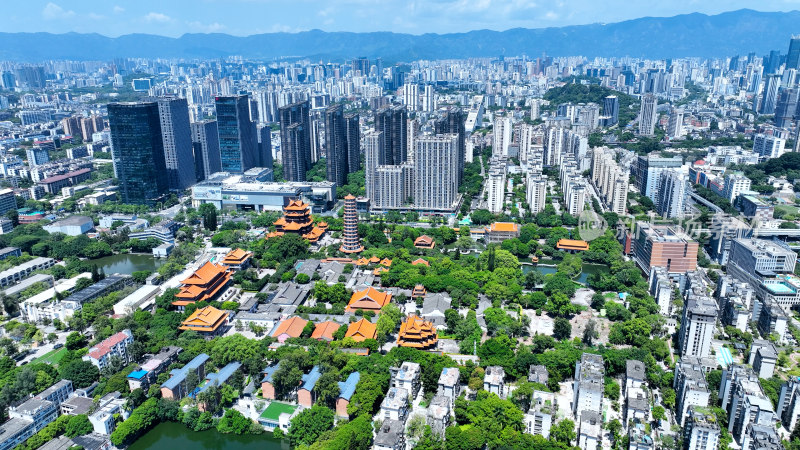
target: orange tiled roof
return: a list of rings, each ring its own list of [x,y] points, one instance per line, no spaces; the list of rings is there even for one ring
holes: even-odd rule
[[[511,222],[494,222],[490,227],[490,231],[495,232],[519,232],[519,225],[515,223]]]
[[[425,235],[418,237],[414,242],[414,246],[417,247],[433,248],[435,246],[435,242],[433,238],[429,236]]]
[[[364,266],[369,264],[369,260],[363,257],[355,261],[355,265],[360,266]]]
[[[424,285],[418,284],[413,288],[412,293],[412,297],[424,297],[427,291]]]
[[[340,327],[338,323],[331,321],[324,321],[316,324],[313,332],[311,338],[319,340],[323,339],[329,341],[333,341],[333,336]]]
[[[378,263],[380,262],[380,258],[376,257],[378,256],[374,256],[369,259],[369,263]]]
[[[390,302],[392,295],[388,293],[381,292],[371,287],[360,291],[358,291],[353,293],[347,308],[348,311],[355,311],[359,309],[378,311],[385,305]]]
[[[582,240],[560,239],[557,243],[556,249],[579,250],[588,250],[589,246],[588,242]]]
[[[190,315],[186,320],[184,320],[179,328],[181,330],[192,330],[200,332],[214,332],[224,323],[227,318],[227,313],[211,306],[208,306],[197,310]]]
[[[301,318],[297,316],[295,316],[281,322],[273,333],[273,337],[277,337],[283,334],[285,334],[291,337],[300,337],[308,321]]]
[[[384,258],[384,259],[380,261],[380,265],[387,267],[390,267],[392,263],[392,260],[388,258]]]
[[[421,318],[415,315],[410,315],[405,322],[402,323],[398,335],[397,344],[400,346],[422,349],[434,348],[438,340],[435,327],[430,321],[425,321]]]
[[[306,204],[301,200],[290,200],[289,204],[283,208],[286,210],[304,210],[308,208],[308,205]]]
[[[253,253],[244,250],[240,248],[237,248],[230,251],[222,260],[222,264],[229,265],[237,265],[241,264],[249,259],[253,256]]]
[[[410,264],[415,265],[424,265],[429,267],[430,266],[429,262],[422,258],[419,258],[417,259]]]
[[[366,319],[362,318],[362,319],[349,325],[345,337],[351,337],[357,342],[362,342],[367,339],[373,339],[376,337],[377,325],[370,322]]]
[[[389,272],[389,269],[385,267],[381,266],[373,270],[373,275],[378,276],[379,276],[384,273]]]
[[[222,274],[227,271],[227,268],[213,264],[212,262],[208,261],[198,269],[188,278],[182,281],[182,284],[204,285],[214,280],[214,278]]]

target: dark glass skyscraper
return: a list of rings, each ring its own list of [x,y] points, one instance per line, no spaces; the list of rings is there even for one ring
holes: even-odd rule
[[[407,145],[407,123],[408,115],[405,106],[397,105],[380,109],[376,114],[375,123],[376,131],[384,132],[384,147],[382,150],[382,160],[391,165],[399,165],[406,161],[408,152]]]
[[[200,181],[206,179],[212,174],[221,171],[221,162],[217,126],[217,122],[212,120],[208,120],[200,122],[191,123],[191,130],[197,180]]]
[[[281,158],[283,167],[284,177],[287,181],[306,181],[306,173],[311,167],[311,127],[309,113],[309,102],[306,100],[287,105],[279,109],[279,113],[281,132]]]
[[[361,154],[360,139],[360,119],[359,114],[354,113],[344,115],[346,129],[347,143],[348,167],[348,173],[352,173],[358,171],[360,168],[360,158]]]
[[[145,103],[112,103],[107,105],[111,138],[111,145],[115,174],[119,182],[122,203],[142,204],[153,205],[164,197],[169,188],[164,152],[158,103],[153,102]]]
[[[195,174],[190,124],[187,99],[183,98],[169,97],[157,98],[159,109],[161,130],[164,148],[168,179],[170,189],[180,191],[188,188],[196,182],[196,174]]]
[[[437,120],[434,124],[436,134],[456,134],[458,137],[457,149],[458,153],[457,160],[458,167],[456,168],[457,182],[460,184],[462,180],[464,167],[466,147],[466,134],[465,127],[466,115],[461,108],[450,108],[441,119]]]
[[[216,97],[216,104],[217,124],[222,171],[234,173],[241,173],[256,166],[258,146],[255,125],[250,121],[249,108],[249,97],[245,95],[238,96]]]
[[[257,165],[260,167],[272,169],[273,167],[272,147],[271,138],[271,128],[267,125],[257,126],[258,148],[259,148]]]
[[[337,186],[342,186],[347,183],[348,163],[347,143],[346,128],[342,104],[335,104],[326,108],[324,116],[325,128],[326,155],[327,171],[327,179],[337,184]]]
[[[786,60],[786,69],[800,69],[800,35],[793,35],[791,38],[788,52]]]
[[[618,122],[619,108],[619,101],[617,96],[611,95],[604,98],[603,103],[603,115],[610,117],[610,123],[606,126],[610,126]]]

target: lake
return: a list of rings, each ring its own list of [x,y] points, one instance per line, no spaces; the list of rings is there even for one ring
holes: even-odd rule
[[[213,429],[200,432],[191,431],[181,423],[173,422],[162,422],[127,448],[130,450],[177,450],[181,449],[238,450],[289,450],[288,441],[282,442],[272,439],[270,433],[265,433],[261,435],[246,435],[222,434]]]
[[[592,264],[586,263],[582,265],[582,273],[574,280],[585,285],[589,276],[596,273],[608,273],[610,269],[606,266],[598,264]],[[540,264],[535,266],[523,262],[522,269],[523,275],[531,270],[535,270],[545,275],[556,273],[558,267],[543,265],[541,261]],[[549,264],[555,261],[545,261],[544,264]]]
[[[163,259],[156,259],[150,254],[117,254],[87,261],[98,266],[96,267],[101,268],[108,275],[115,273],[126,274],[131,274],[136,271],[147,270],[153,272],[166,261]]]

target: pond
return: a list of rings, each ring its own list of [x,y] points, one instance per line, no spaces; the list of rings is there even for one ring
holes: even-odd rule
[[[284,443],[271,438],[271,433],[265,433],[261,435],[244,435],[222,434],[213,429],[199,432],[192,431],[182,424],[174,422],[162,422],[128,447],[128,450],[156,450],[203,449],[215,450],[219,449],[232,450],[289,450],[288,441]]]
[[[96,267],[101,268],[108,275],[115,273],[126,274],[131,274],[136,271],[147,270],[153,272],[166,261],[163,259],[156,259],[150,254],[117,254],[87,261],[98,266]]]
[[[610,269],[606,266],[597,264],[586,263],[582,265],[582,273],[574,280],[582,284],[586,284],[589,276],[596,273],[608,273]],[[523,263],[522,268],[523,275],[524,274],[534,269],[544,275],[552,274],[556,273],[557,269],[556,265],[541,265],[544,264],[552,264],[556,262],[554,261],[545,260],[534,266],[527,263]]]

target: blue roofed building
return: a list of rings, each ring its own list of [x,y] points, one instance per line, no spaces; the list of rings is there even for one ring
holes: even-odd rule
[[[315,386],[321,375],[321,372],[318,366],[314,366],[310,372],[302,376],[302,384],[298,391],[298,403],[302,406],[310,408],[316,400],[316,395]]]
[[[359,372],[352,372],[344,382],[338,382],[340,393],[336,403],[336,412],[339,417],[348,418],[349,416],[347,409],[351,398],[355,392],[357,384],[360,380],[360,376]]]
[[[171,377],[161,385],[161,389],[162,397],[176,400],[180,400],[187,395],[186,377],[190,371],[194,371],[200,380],[204,379],[205,375],[205,365],[209,358],[208,354],[202,353],[193,359],[183,367],[179,369],[173,369],[170,373]]]
[[[276,371],[280,368],[280,361],[278,363],[271,365],[261,371],[263,377],[261,381],[262,391],[262,397],[266,399],[273,400],[276,398],[275,393],[273,382],[273,376]]]

